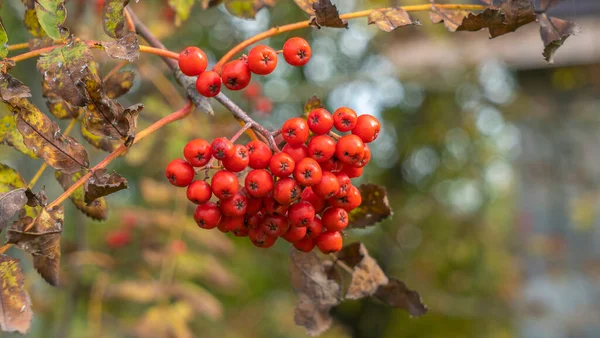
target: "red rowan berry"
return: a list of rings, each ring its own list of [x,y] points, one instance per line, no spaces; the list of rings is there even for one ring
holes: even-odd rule
[[[210,185],[206,181],[202,180],[198,180],[192,182],[187,189],[187,199],[196,204],[201,204],[206,202],[210,199],[212,195],[212,191]]]
[[[274,185],[272,176],[269,172],[263,169],[254,169],[247,174],[245,181],[245,187],[250,195],[255,198],[260,197],[264,197],[272,190]]]
[[[277,56],[277,52],[273,49],[267,46],[263,45],[259,45],[252,48],[249,53],[247,58],[248,66],[251,72],[261,75],[265,75],[269,74],[274,71],[277,65],[278,60]]]
[[[288,230],[285,235],[282,236],[285,240],[291,243],[294,243],[304,238],[308,229],[305,227],[290,226]]]
[[[244,170],[248,166],[249,162],[249,157],[247,148],[245,146],[238,144],[234,144],[234,151],[232,156],[224,158],[222,161],[224,168],[232,172],[240,172]]]
[[[355,127],[352,130],[352,134],[359,136],[363,142],[368,143],[374,141],[378,137],[381,127],[380,123],[377,118],[371,115],[365,114],[358,116]]]
[[[335,174],[339,185],[339,189],[338,193],[333,197],[340,197],[345,196],[348,192],[351,186],[352,186],[351,181],[349,177],[346,173],[342,172]]]
[[[243,93],[246,99],[251,100],[256,98],[261,95],[262,92],[260,83],[256,82],[251,82],[247,87]]]
[[[206,68],[208,64],[208,60],[206,55],[199,47],[191,46],[186,48],[179,54],[178,63],[180,70],[181,68],[182,73],[188,76],[196,76],[201,74]]]
[[[259,227],[262,223],[264,218],[264,216],[262,212],[259,212],[251,216],[247,217],[247,221],[246,221],[248,229],[255,229]]]
[[[247,201],[247,206],[246,215],[253,215],[259,212],[263,207],[263,200],[260,198],[248,198]]]
[[[244,220],[243,216],[226,216],[224,215],[221,219],[217,227],[221,232],[225,233],[234,231],[235,229],[242,228]]]
[[[299,146],[303,144],[308,140],[309,134],[309,129],[307,123],[304,119],[300,118],[292,118],[285,121],[281,129],[282,136],[286,142],[292,146]]]
[[[195,87],[199,94],[206,97],[213,97],[219,94],[221,90],[222,80],[218,73],[214,71],[206,71],[199,75],[196,81]]]
[[[337,157],[333,156],[331,158],[324,162],[319,163],[323,171],[338,172],[342,169],[342,164]]]
[[[329,133],[333,126],[333,118],[331,114],[326,110],[322,108],[318,108],[313,110],[308,114],[307,121],[309,128],[313,133],[318,135],[325,134]]]
[[[283,204],[289,204],[296,200],[300,198],[301,192],[301,188],[294,179],[290,178],[281,178],[275,183],[273,191],[273,197],[278,203]]]
[[[316,244],[319,249],[322,253],[327,254],[337,252],[341,250],[343,245],[343,240],[341,234],[338,232],[334,232],[328,231],[321,234],[316,240]]]
[[[342,132],[347,132],[351,130],[356,126],[357,120],[357,115],[355,111],[349,108],[345,107],[341,107],[335,111],[333,115],[334,125],[336,129]]]
[[[307,146],[303,144],[299,146],[293,146],[289,144],[287,144],[283,147],[282,152],[286,153],[291,156],[295,163],[297,163],[308,156],[308,150]]]
[[[248,204],[247,199],[244,195],[238,192],[232,197],[224,200],[220,200],[219,203],[220,209],[223,215],[228,216],[242,216],[246,213]]]
[[[170,242],[169,248],[172,253],[176,255],[178,255],[182,254],[187,250],[187,246],[185,242],[181,240],[174,240]]]
[[[330,172],[325,171],[323,173],[321,181],[312,187],[314,194],[323,199],[327,199],[332,197],[336,195],[339,191],[340,187],[336,175]]]
[[[288,231],[289,225],[288,220],[285,216],[277,215],[268,215],[264,217],[261,228],[266,234],[271,236],[278,237],[282,236]]]
[[[314,248],[316,246],[315,241],[312,239],[314,238],[306,237],[302,239],[293,243],[293,246],[298,250],[304,252],[311,252]]]
[[[267,235],[260,227],[255,229],[250,229],[248,235],[253,244],[258,247],[265,248],[271,247],[275,242],[278,238],[273,236]]]
[[[315,217],[315,211],[312,205],[308,202],[304,201],[301,201],[291,205],[288,210],[288,217],[289,221],[292,226],[307,226]]]
[[[266,213],[270,215],[284,215],[286,214],[289,207],[289,204],[282,204],[278,202],[275,199],[272,192],[270,192],[263,200],[263,205]]]
[[[316,213],[319,213],[325,209],[327,203],[326,200],[321,198],[316,195],[311,187],[306,187],[303,191],[301,195],[301,201],[306,201],[310,203],[314,208]]]
[[[371,157],[371,153],[370,149],[366,143],[364,146],[364,154],[362,159],[358,162],[352,165],[353,167],[360,168],[364,168],[370,161]],[[362,174],[362,170],[361,170],[358,176],[357,177],[361,175]]]
[[[272,112],[273,108],[273,104],[271,100],[267,97],[260,97],[255,100],[253,104],[254,110],[258,112],[263,113],[263,115],[268,115]]]
[[[311,48],[307,41],[298,37],[294,37],[289,39],[284,43],[283,50],[283,54],[285,61],[289,64],[293,66],[302,66],[306,64],[310,59],[311,55]]]
[[[221,213],[216,203],[212,202],[207,202],[197,206],[194,213],[194,219],[199,227],[206,229],[213,229],[218,225],[221,218]]]
[[[361,177],[363,171],[363,167],[358,167],[351,165],[346,165],[343,165],[341,172],[345,173],[346,174],[351,178]]]
[[[183,160],[179,159],[175,159],[168,164],[166,170],[166,176],[170,183],[175,186],[182,187],[188,186],[192,181],[195,175],[195,172],[192,166],[187,162]]]
[[[315,216],[315,217],[312,222],[311,222],[306,226],[307,230],[306,237],[310,238],[315,239],[323,232],[323,224],[321,219],[317,216]]]
[[[334,156],[336,149],[336,142],[330,136],[326,135],[318,135],[311,138],[308,144],[308,148],[309,156],[315,160],[320,163],[327,161]]]
[[[214,174],[211,181],[211,185],[212,191],[215,196],[221,200],[226,199],[232,198],[237,193],[239,189],[238,185],[239,183],[236,175],[228,171],[224,170],[220,170]]]
[[[347,227],[349,222],[349,217],[347,211],[341,208],[335,207],[328,207],[323,213],[321,218],[324,227],[329,231],[340,231]]]
[[[327,200],[330,205],[336,207],[342,208],[348,212],[352,211],[354,209],[359,206],[362,202],[362,198],[358,189],[354,186],[350,186],[345,194],[340,196],[336,196]]]
[[[314,159],[310,158],[305,158],[296,164],[294,171],[294,177],[299,184],[305,186],[311,186],[317,184],[321,180],[322,176],[322,171],[318,163]]]
[[[127,245],[131,242],[131,235],[129,231],[118,229],[120,230],[114,230],[110,232],[106,235],[105,241],[107,246],[113,249],[117,249]]]
[[[359,162],[364,156],[364,144],[360,138],[360,137],[351,134],[343,136],[339,139],[336,145],[336,157],[342,162],[346,164],[354,164]]]
[[[246,145],[249,155],[249,166],[254,169],[264,169],[268,167],[272,154],[272,152],[268,145],[261,141],[257,140],[253,140]]]
[[[211,158],[211,146],[206,140],[202,139],[195,139],[188,142],[185,146],[183,151],[186,159],[192,166],[196,167],[200,167],[204,166],[208,163]]]
[[[272,174],[279,177],[286,177],[290,176],[293,172],[295,167],[295,163],[291,156],[283,152],[279,152],[272,156],[270,161],[269,168]]]
[[[220,137],[215,139],[214,139],[211,145],[211,152],[212,156],[218,160],[222,160],[226,158],[230,157],[234,155],[234,146],[231,141],[224,137]]]
[[[248,66],[244,60],[239,59],[228,62],[224,65],[221,72],[221,76],[223,84],[230,90],[240,90],[246,87],[250,82],[251,78],[251,74],[250,70]]]

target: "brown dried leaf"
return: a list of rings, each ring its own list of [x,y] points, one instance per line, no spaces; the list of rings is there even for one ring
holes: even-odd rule
[[[44,189],[40,190],[38,193],[34,193],[31,189],[27,188],[25,192],[27,199],[27,205],[31,207],[36,207],[40,206],[43,207],[47,205],[47,197]]]
[[[108,207],[105,198],[99,198],[88,204],[84,201],[84,191],[83,187],[79,187],[69,197],[78,210],[79,210],[89,217],[95,220],[106,220],[108,212]],[[66,174],[56,171],[54,176],[65,191],[83,176],[83,172],[79,172],[74,174]]]
[[[312,95],[306,102],[304,106],[304,113],[306,117],[312,110],[320,108],[323,108],[324,106],[321,100],[316,95]]]
[[[326,27],[341,28],[347,28],[348,26],[347,21],[341,19],[338,11],[336,6],[332,4],[330,0],[320,0],[313,3],[313,9],[315,13],[314,17],[311,17],[310,22],[311,25],[320,28],[324,26]]]
[[[32,255],[34,267],[47,282],[53,286],[57,286],[59,281],[60,249],[60,237],[62,230],[64,218],[63,206],[57,206],[48,210],[44,207],[41,211],[34,219],[24,215],[17,221],[10,225],[7,232],[7,242],[15,244]],[[33,226],[25,232],[25,230],[33,221]]]
[[[6,115],[0,119],[0,144],[5,144],[11,146],[22,153],[32,158],[37,158],[36,154],[26,146],[23,141],[23,137],[16,127],[16,117],[11,115]]]
[[[84,187],[84,197],[85,203],[90,203],[98,198],[103,197],[121,190],[128,188],[128,183],[126,179],[114,172],[110,174],[106,174],[106,169],[98,169],[90,179],[85,182]]]
[[[408,289],[405,283],[395,278],[390,278],[389,283],[385,285],[380,286],[374,296],[381,301],[391,306],[405,309],[413,316],[421,316],[428,312],[427,306],[423,304],[422,300],[419,294],[415,291]]]
[[[4,101],[8,101],[12,99],[19,98],[26,98],[31,96],[30,89],[19,80],[7,73],[1,71],[0,76],[0,98]]]
[[[19,260],[6,255],[0,255],[0,329],[5,332],[17,332],[25,334],[29,331],[33,314],[31,307],[31,300],[27,291],[23,288],[24,280],[23,273],[19,265]]]
[[[411,25],[420,25],[420,22],[417,20],[413,21],[405,10],[399,7],[394,8],[390,8],[381,10],[375,10],[370,13],[368,19],[368,24],[376,24],[378,28],[386,32],[390,32],[400,27]]]
[[[115,99],[125,94],[130,90],[133,85],[135,77],[135,73],[132,71],[122,71],[113,74],[106,79],[104,83],[107,97],[111,99]]]
[[[543,53],[544,59],[549,63],[553,63],[553,57],[558,48],[562,46],[562,45],[569,36],[578,34],[582,29],[572,21],[559,19],[554,17],[549,17],[545,14],[538,15],[540,26],[540,35],[545,47]]]
[[[358,299],[372,295],[377,291],[380,286],[385,285],[389,282],[387,277],[376,261],[371,257],[363,244],[359,242],[346,245],[336,256],[347,265],[353,269],[351,281],[345,298],[352,299]]]
[[[118,59],[126,60],[130,62],[135,62],[139,57],[139,43],[138,38],[136,34],[131,32],[118,39],[114,41],[105,42],[101,42],[102,46],[104,47],[106,52],[110,57]]]
[[[97,148],[105,151],[110,153],[117,149],[122,143],[120,140],[116,140],[109,137],[95,135],[88,131],[84,123],[80,123],[81,130],[81,134],[86,141],[90,144]]]
[[[297,250],[292,250],[291,255],[291,277],[292,285],[298,295],[298,302],[295,311],[294,319],[297,325],[305,327],[309,335],[318,335],[328,329],[332,321],[329,311],[332,307],[339,304],[342,299],[342,289],[336,280],[329,279],[325,266],[314,252],[304,253]]]
[[[42,82],[42,93],[44,98],[46,98],[46,104],[49,110],[56,118],[61,119],[70,119],[79,117],[83,112],[85,110],[80,107],[75,107],[68,103],[58,95],[54,88],[51,87],[49,83],[45,79]]]
[[[490,23],[489,32],[492,38],[514,31],[520,27],[536,20],[535,8],[531,0],[505,0],[499,7],[500,11],[504,14],[504,21],[500,23],[493,21]]]
[[[374,184],[363,184],[358,187],[361,194],[362,200],[361,205],[350,212],[349,217],[349,228],[364,228],[368,226],[372,226],[393,216],[393,212],[389,204],[385,187]]]
[[[202,0],[202,9],[205,10],[209,9],[209,8],[217,6],[224,1],[222,0]]]
[[[462,25],[464,18],[472,12],[464,10],[448,10],[436,7],[437,6],[432,5],[430,16],[431,21],[436,24],[442,22],[443,22],[446,28],[451,32],[457,31],[458,27]]]
[[[0,232],[7,226],[10,219],[19,211],[26,205],[28,199],[25,193],[26,189],[18,189],[3,193],[0,194]]]
[[[313,4],[319,0],[294,0],[294,1],[298,7],[300,7],[302,10],[310,15],[314,15]]]

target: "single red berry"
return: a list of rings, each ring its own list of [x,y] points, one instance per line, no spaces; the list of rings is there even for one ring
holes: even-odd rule
[[[186,159],[192,166],[196,167],[200,167],[204,166],[208,163],[211,158],[211,146],[206,140],[202,139],[195,139],[188,142],[185,146],[183,151]]]
[[[282,237],[287,241],[291,243],[294,243],[304,238],[306,234],[307,230],[307,228],[306,227],[302,227],[290,226],[287,232]]]
[[[364,156],[364,144],[360,138],[360,137],[350,134],[344,136],[339,139],[336,145],[336,156],[343,163],[352,165],[359,162]]]
[[[294,177],[299,184],[305,186],[311,186],[317,184],[321,180],[322,176],[322,171],[318,163],[314,159],[310,158],[305,158],[296,164],[294,171]]]
[[[278,202],[274,199],[273,193],[270,192],[263,200],[263,204],[265,211],[268,215],[284,215],[286,214],[289,207],[289,204],[282,204]]]
[[[255,214],[248,217],[247,216],[246,224],[248,229],[255,229],[259,227],[263,222],[264,216],[262,212],[259,212]]]
[[[288,231],[289,225],[288,220],[285,216],[277,215],[267,215],[263,220],[261,228],[266,234],[271,236],[278,237],[282,236]]]
[[[251,100],[252,100],[260,96],[262,92],[260,83],[256,82],[251,82],[244,91],[243,94],[246,99]]]
[[[283,152],[279,152],[272,156],[270,161],[269,168],[272,174],[279,177],[286,177],[290,176],[293,172],[295,167],[295,163],[291,156]]]
[[[265,248],[271,247],[275,242],[277,238],[278,237],[271,236],[267,234],[259,227],[259,228],[254,229],[250,229],[250,230],[248,235],[253,244],[258,247]]]
[[[232,197],[224,200],[220,200],[219,203],[220,209],[223,215],[228,216],[242,216],[246,213],[247,209],[247,199],[244,195],[238,192]]]
[[[249,155],[249,166],[254,169],[264,169],[268,167],[272,154],[272,152],[268,145],[261,141],[257,140],[253,140],[246,145]]]
[[[221,232],[226,233],[234,231],[236,229],[243,227],[244,220],[243,216],[226,216],[224,215],[221,219],[217,227]]]
[[[183,74],[190,76],[196,76],[201,74],[206,69],[208,64],[208,60],[206,55],[199,47],[191,46],[184,49],[180,54],[178,60],[178,64]]]
[[[347,132],[351,130],[356,126],[357,122],[357,115],[355,111],[349,108],[345,107],[341,107],[334,112],[333,117],[334,125],[336,129],[342,132]]]
[[[263,45],[259,45],[252,48],[249,53],[247,58],[248,66],[251,72],[257,74],[261,75],[265,75],[269,74],[274,71],[277,65],[278,60],[276,51],[270,47]]]
[[[240,90],[245,88],[250,82],[251,78],[251,74],[250,70],[248,66],[244,60],[239,59],[228,62],[224,65],[221,72],[221,78],[223,83],[228,89],[233,90]]]
[[[316,213],[319,213],[325,209],[327,203],[326,200],[321,198],[316,195],[311,187],[306,187],[303,191],[301,195],[301,201],[306,201],[310,203],[314,208]]]
[[[333,207],[328,207],[323,213],[321,218],[324,227],[329,231],[340,231],[348,226],[349,219],[347,211],[341,208]]]
[[[311,138],[308,144],[308,148],[309,156],[314,159],[319,163],[326,162],[334,156],[336,149],[336,143],[333,138],[327,135],[318,135]]]
[[[262,197],[266,196],[272,190],[274,185],[272,176],[269,172],[263,169],[254,169],[247,174],[245,181],[245,187],[250,195],[255,198]]]
[[[322,108],[318,108],[313,110],[308,114],[307,121],[309,128],[313,133],[318,135],[325,134],[329,133],[333,126],[333,118],[331,114],[326,110]]]
[[[292,146],[299,146],[303,144],[308,140],[309,134],[309,130],[307,122],[301,118],[291,118],[286,121],[282,126],[281,130],[282,136],[286,142]]]
[[[206,202],[210,199],[212,195],[212,191],[210,185],[206,181],[202,180],[198,180],[193,182],[188,186],[187,191],[187,199],[196,204],[201,204]]]
[[[345,173],[347,175],[351,178],[361,177],[363,171],[363,167],[357,167],[353,165],[343,165],[341,172]]]
[[[371,153],[370,148],[366,143],[364,146],[364,154],[362,159],[358,162],[352,165],[355,167],[358,168],[363,168],[369,163],[371,158]],[[362,174],[362,170],[359,175]]]
[[[207,202],[197,206],[194,213],[194,219],[199,227],[206,229],[213,229],[218,225],[221,218],[221,213],[217,204],[213,202]]]
[[[315,239],[322,233],[324,228],[323,225],[322,220],[317,216],[315,216],[315,217],[312,222],[311,222],[306,226],[307,230],[306,237]]]
[[[273,191],[273,197],[278,203],[283,204],[289,204],[296,200],[300,198],[301,194],[301,188],[294,179],[290,178],[281,178],[275,183]]]
[[[192,181],[195,175],[195,172],[192,166],[187,162],[183,160],[179,159],[175,159],[168,164],[166,170],[166,176],[170,183],[175,186],[182,187],[188,186]]]
[[[106,235],[105,241],[107,246],[113,249],[117,249],[125,246],[131,242],[131,235],[129,231],[120,229],[118,230],[114,230],[110,232]]]
[[[243,226],[234,228],[231,232],[237,237],[247,237],[249,234],[249,230],[251,229],[246,228],[243,224],[241,225]]]
[[[325,171],[323,173],[321,181],[312,187],[313,192],[319,197],[323,199],[327,199],[332,197],[336,195],[339,191],[340,187],[336,175],[330,172]]]
[[[247,198],[247,204],[246,215],[253,215],[259,212],[263,207],[263,200],[260,198]],[[245,188],[246,187],[242,188],[245,189]]]
[[[211,152],[212,156],[218,160],[222,160],[226,158],[230,157],[234,155],[234,146],[231,141],[224,137],[220,137],[215,139],[214,139],[211,145]]]
[[[292,146],[289,144],[287,144],[283,147],[282,152],[286,153],[291,156],[295,163],[297,163],[308,156],[308,150],[307,146],[303,144],[299,146]]]
[[[220,170],[214,174],[211,181],[211,185],[212,191],[215,196],[221,200],[226,199],[232,198],[237,193],[239,189],[238,185],[239,183],[236,175],[228,171],[224,170]]]
[[[221,90],[222,80],[218,73],[214,71],[206,71],[201,74],[197,78],[195,86],[199,94],[206,97],[213,97],[219,94]]]
[[[314,248],[316,245],[314,240],[310,237],[306,237],[302,239],[293,243],[293,246],[298,250],[304,252],[311,252]]]
[[[335,174],[338,181],[339,189],[338,193],[333,197],[341,197],[347,195],[347,194],[349,190],[352,185],[350,178],[346,173],[342,172]]]
[[[285,61],[289,64],[293,66],[302,66],[306,64],[310,59],[311,55],[311,48],[308,42],[302,38],[296,37],[292,37],[285,42],[283,48],[283,54]]]
[[[222,163],[225,169],[232,172],[240,172],[244,170],[248,166],[249,160],[249,156],[247,148],[245,146],[238,144],[234,144],[234,151],[232,157],[227,157],[222,160]]]
[[[336,173],[340,171],[341,170],[343,165],[339,160],[337,157],[334,156],[324,162],[319,163],[323,171],[328,171]]]
[[[315,217],[315,210],[312,205],[308,202],[304,201],[301,201],[291,205],[288,210],[288,217],[289,221],[292,226],[307,226]]]
[[[325,231],[316,239],[316,244],[319,249],[322,253],[327,254],[337,252],[341,250],[343,245],[343,240],[341,234],[338,232]]]
[[[270,114],[272,112],[273,108],[273,103],[270,98],[266,97],[259,97],[254,101],[253,106],[255,111],[261,113],[266,116]]]
[[[359,206],[362,202],[362,197],[359,190],[354,186],[350,186],[347,191],[345,195],[340,196],[336,196],[327,200],[330,205],[336,207],[342,208],[348,212],[352,211],[354,209]]]
[[[363,141],[363,142],[368,143],[374,141],[378,137],[381,127],[380,123],[377,118],[371,115],[364,114],[359,116],[358,116],[355,127],[352,130],[352,134],[359,136]]]
[[[182,240],[177,239],[172,241],[171,242],[169,246],[170,252],[176,255],[180,255],[187,251],[187,244]]]

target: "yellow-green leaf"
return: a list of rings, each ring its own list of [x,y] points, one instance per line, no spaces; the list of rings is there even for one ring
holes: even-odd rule
[[[168,3],[171,8],[175,11],[176,15],[176,25],[178,26],[189,18],[189,15],[196,0],[169,0]]]
[[[128,4],[130,0],[104,0],[104,6],[102,15],[103,21],[103,27],[106,34],[111,37],[116,39],[120,38],[124,36],[126,32],[124,13],[124,9]]]
[[[0,255],[0,328],[6,332],[19,332],[24,335],[29,331],[33,314],[31,307],[31,300],[28,293],[23,287],[24,277],[23,273],[19,265],[19,260],[15,258],[5,255]]]
[[[0,193],[5,193],[14,189],[23,188],[27,185],[25,181],[17,171],[11,167],[0,162]]]
[[[35,0],[22,0],[26,8],[23,21],[25,26],[28,31],[33,37],[29,42],[30,49],[33,50],[52,45],[53,41],[46,33],[39,23],[36,12],[35,5]]]
[[[8,115],[0,119],[0,144],[5,144],[11,146],[22,153],[32,158],[37,158],[36,154],[26,146],[23,142],[23,137],[16,127],[16,123],[15,116]]]
[[[306,102],[304,106],[304,113],[306,117],[313,110],[319,108],[323,108],[323,105],[321,100],[316,95],[312,95]]]
[[[263,8],[267,6],[272,7],[275,5],[276,0],[225,0],[225,5],[229,13],[237,17],[248,19],[254,19],[258,11]]]
[[[65,27],[63,25],[66,19],[67,13],[64,0],[36,0],[35,7],[37,18],[41,26],[49,37],[50,37],[54,40],[65,40],[69,35],[69,30]]]
[[[84,202],[84,191],[83,187],[79,187],[69,197],[78,210],[79,210],[89,217],[96,220],[106,220],[108,211],[108,207],[105,199],[102,197],[92,201],[89,205]],[[80,172],[73,174],[65,174],[59,171],[55,171],[55,176],[57,180],[65,191],[66,190],[81,178],[83,174]]]
[[[384,187],[374,184],[363,184],[358,187],[360,191],[362,199],[362,202],[360,206],[350,212],[349,217],[349,228],[363,228],[374,225],[391,217],[393,214],[388,202],[387,193]]]
[[[8,36],[2,21],[0,17],[0,57],[5,58],[8,54]]]

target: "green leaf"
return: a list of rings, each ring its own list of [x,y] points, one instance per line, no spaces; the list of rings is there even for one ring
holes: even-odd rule
[[[255,19],[256,13],[261,9],[267,6],[274,7],[276,0],[225,0],[225,5],[229,13],[237,17],[248,19]]]
[[[382,186],[374,184],[363,184],[358,187],[361,194],[362,202],[360,206],[350,212],[349,217],[349,228],[363,228],[375,225],[382,221],[391,217],[393,213],[390,207],[385,188]]]
[[[35,7],[35,0],[22,0],[26,8],[23,21],[25,26],[28,31],[33,37],[29,42],[30,49],[33,50],[49,46],[53,44],[53,40],[49,37],[41,26],[38,20]]]
[[[82,185],[73,192],[69,197],[78,210],[79,210],[89,217],[95,220],[106,220],[108,211],[108,207],[105,199],[102,197],[92,201],[89,205],[84,202],[84,190]],[[83,176],[83,172],[79,172],[74,174],[65,174],[59,171],[55,171],[55,176],[60,185],[66,190]]]
[[[175,11],[176,15],[176,25],[179,26],[183,22],[187,20],[194,4],[196,0],[169,0],[168,3],[171,8]]]
[[[8,54],[8,36],[2,21],[0,17],[0,57],[5,58]]]
[[[22,188],[26,187],[27,183],[25,181],[17,171],[11,167],[0,162],[0,193],[5,193],[15,189]]]
[[[0,144],[5,144],[11,146],[22,153],[32,158],[37,158],[36,154],[26,146],[23,141],[23,137],[17,129],[15,116],[8,115],[0,119]]]
[[[63,25],[66,19],[67,13],[64,0],[36,0],[35,7],[37,18],[41,26],[49,37],[55,40],[65,40],[69,35],[69,30],[65,27]]]
[[[24,281],[24,276],[19,264],[19,260],[6,255],[0,255],[0,292],[0,330],[7,332],[19,332],[24,335],[29,331],[33,314],[31,307],[31,300],[28,293],[23,287]]]
[[[81,123],[81,133],[84,139],[90,144],[97,148],[105,151],[110,153],[117,149],[122,143],[121,141],[113,139],[109,137],[95,135],[88,131],[84,123]]]
[[[103,21],[103,27],[106,34],[111,37],[116,39],[120,38],[124,36],[126,32],[124,13],[123,14],[124,9],[128,4],[130,0],[104,0],[104,6],[102,15]]]
[[[88,45],[80,41],[73,41],[67,45],[55,49],[44,55],[38,60],[37,65],[39,72],[43,74],[44,78],[48,85],[57,95],[68,103],[74,106],[84,106],[88,101],[85,90],[80,84],[81,79],[87,72],[87,65],[92,61],[93,57]]]
[[[135,74],[133,71],[122,71],[113,74],[106,79],[105,82],[106,93],[109,98],[114,99],[120,97],[128,92],[134,84]]]

